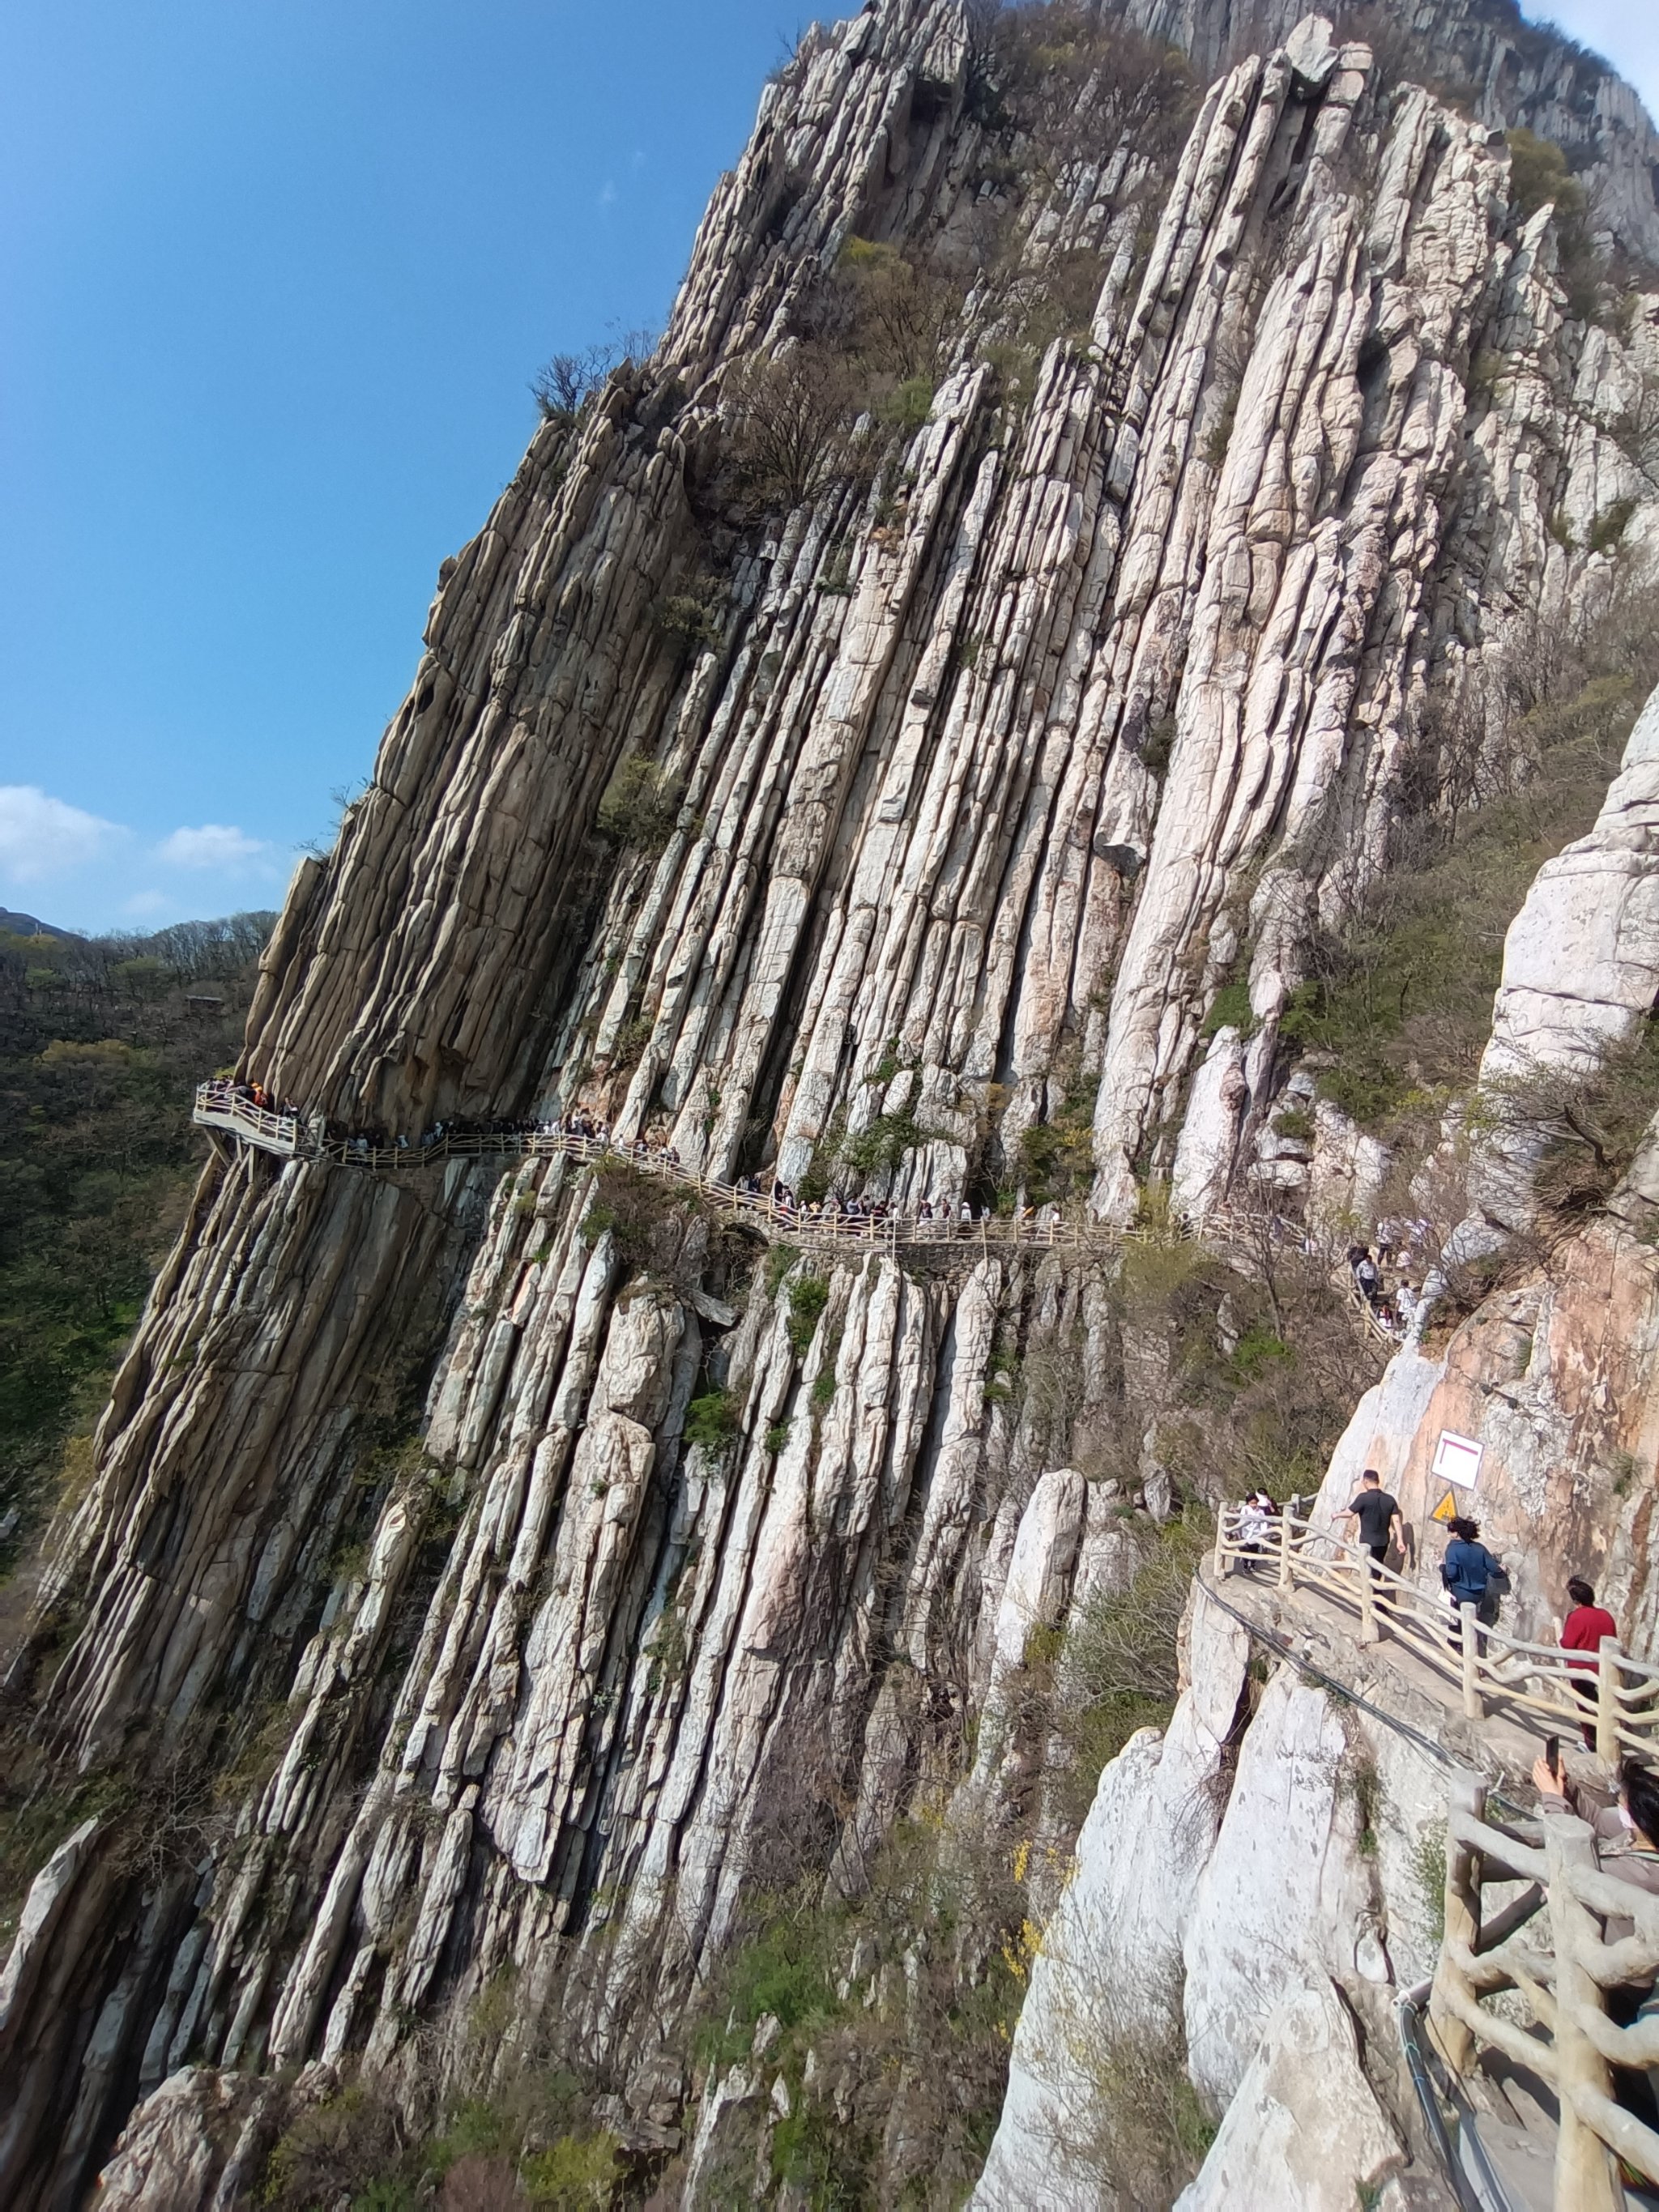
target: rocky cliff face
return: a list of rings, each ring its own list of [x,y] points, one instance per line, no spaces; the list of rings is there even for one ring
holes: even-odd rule
[[[1501,782],[1540,637],[1594,611],[1655,523],[1638,421],[1659,358],[1659,301],[1632,287],[1600,321],[1573,314],[1552,210],[1514,203],[1506,123],[1571,138],[1620,251],[1654,246],[1646,119],[1606,73],[1476,4],[1419,6],[1425,76],[1473,75],[1474,108],[1382,70],[1363,39],[1268,8],[1222,40],[1212,9],[1089,10],[999,37],[946,0],[888,0],[805,39],[710,208],[660,350],[539,434],[481,536],[442,572],[415,683],[329,860],[302,867],[265,960],[245,1069],[334,1120],[415,1137],[432,1120],[593,1104],[624,1138],[659,1124],[692,1170],[765,1172],[911,1203],[1047,1195],[1121,1224],[1169,1178],[1199,1221],[1271,1188],[1293,1211],[1322,1164],[1268,1127],[1289,1073],[1278,1029],[1314,934],[1353,913],[1455,740]],[[13,1685],[64,1770],[167,1778],[155,1851],[95,1809],[41,1875],[0,1992],[3,2191],[19,2206],[71,2206],[134,2102],[145,2103],[110,2201],[241,2202],[286,2106],[276,2069],[352,2067],[412,2103],[455,2069],[491,1991],[559,2033],[641,2154],[686,2144],[691,2195],[714,2202],[776,2095],[758,2065],[694,2073],[682,2028],[752,1900],[813,1875],[850,1899],[905,1818],[981,1828],[1030,1808],[1032,1761],[1012,1692],[1039,1647],[1126,1577],[1174,1480],[1158,1419],[1178,1394],[1164,1340],[1125,1317],[1115,1255],[760,1255],[718,1219],[560,1163],[369,1175],[246,1152],[213,1160],[118,1380]],[[799,374],[850,267],[933,304],[932,365],[830,412]],[[1244,1661],[1228,1644],[1142,1781],[1153,1796],[1218,1770]],[[782,391],[821,447],[787,497],[755,498],[756,420]],[[1251,2061],[1242,2027],[1189,2027],[1200,2091],[1223,2102]],[[925,2172],[929,2145],[896,2102],[882,2123],[881,2173]],[[1018,92],[1076,64],[1064,132],[1032,122]],[[1137,28],[1188,46],[1195,83],[1128,40]],[[1141,1789],[1119,1774],[1091,1821]]]

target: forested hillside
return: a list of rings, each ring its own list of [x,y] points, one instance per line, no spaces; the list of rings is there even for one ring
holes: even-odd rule
[[[261,948],[274,917],[251,912],[221,921],[183,924],[149,936],[94,938],[0,932],[0,1568],[11,1564],[72,1431],[90,1428],[119,1344],[135,1323],[155,1267],[177,1231],[204,1146],[189,1123],[192,1085],[236,1053]]]

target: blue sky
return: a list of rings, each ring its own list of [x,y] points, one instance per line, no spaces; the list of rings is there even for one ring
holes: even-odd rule
[[[412,670],[438,563],[480,526],[534,426],[527,380],[549,353],[663,317],[711,186],[745,141],[762,82],[810,11],[782,0],[0,0],[0,902],[72,927],[140,927],[278,901],[298,844],[328,830],[333,789],[361,781]],[[1659,13],[1628,0],[1568,0],[1555,19],[1621,64],[1659,102]]]

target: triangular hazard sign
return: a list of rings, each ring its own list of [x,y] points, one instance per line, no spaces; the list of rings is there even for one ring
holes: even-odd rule
[[[1449,1488],[1439,1503],[1433,1510],[1431,1518],[1437,1522],[1448,1522],[1455,1516],[1458,1510],[1454,1492]]]

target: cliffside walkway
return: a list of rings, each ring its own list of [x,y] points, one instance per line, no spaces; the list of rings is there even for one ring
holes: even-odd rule
[[[1581,1725],[1594,1723],[1599,1757],[1610,1766],[1629,1752],[1650,1759],[1659,1756],[1659,1665],[1625,1653],[1615,1638],[1604,1638],[1598,1661],[1589,1668],[1570,1668],[1571,1653],[1478,1626],[1474,1606],[1462,1607],[1460,1619],[1432,1592],[1372,1560],[1368,1552],[1291,1510],[1276,1516],[1264,1532],[1253,1527],[1246,1508],[1230,1504],[1218,1517],[1212,1566],[1218,1586],[1239,1573],[1320,1599],[1340,1610],[1361,1646],[1393,1643],[1428,1668],[1467,1719],[1478,1723],[1500,1713],[1541,1740],[1553,1734],[1576,1741]],[[1577,1682],[1594,1684],[1594,1702],[1580,1697]]]
[[[1659,2133],[1614,2094],[1614,2066],[1641,2075],[1659,2064],[1659,2016],[1643,2016],[1659,1969],[1659,1899],[1601,1865],[1592,1825],[1562,1808],[1533,1820],[1491,1819],[1485,1779],[1468,1771],[1454,1778],[1448,1808],[1443,1942],[1427,1998],[1427,2019],[1451,2106],[1487,2156],[1481,2160],[1509,2205],[1525,2204],[1526,2164],[1509,2157],[1498,2109],[1520,2119],[1523,2135],[1551,2146],[1552,2212],[1613,2212],[1658,2201],[1648,2190],[1626,2191],[1617,2161],[1659,2188]],[[1632,2024],[1620,2026],[1608,2008],[1609,1992],[1619,1991]],[[1484,1892],[1501,1890],[1488,1911]]]
[[[1278,1516],[1264,1534],[1242,1508],[1222,1512],[1206,1583],[1243,1620],[1273,1614],[1279,1648],[1297,1656],[1285,1628],[1317,1622],[1324,1679],[1437,1754],[1449,1769],[1443,1936],[1432,1980],[1399,2000],[1401,2037],[1425,2118],[1462,2212],[1619,2212],[1659,2198],[1620,2179],[1618,2160],[1659,2191],[1659,2133],[1614,2097],[1612,2068],[1659,2068],[1659,2014],[1620,2027],[1609,2009],[1609,1991],[1624,1991],[1626,2019],[1659,1976],[1659,1899],[1600,1867],[1592,1826],[1563,1809],[1538,1818],[1491,1812],[1492,1784],[1466,1762],[1480,1754],[1509,1778],[1526,1775],[1546,1736],[1557,1735],[1589,1778],[1577,1748],[1581,1723],[1594,1722],[1601,1780],[1626,1753],[1659,1758],[1659,1668],[1605,1639],[1592,1675],[1569,1669],[1566,1652],[1480,1627],[1467,1606],[1457,1620],[1433,1594],[1372,1563],[1368,1553],[1294,1512]],[[1594,1682],[1594,1704],[1579,1699],[1577,1680]]]
[[[198,1125],[286,1159],[320,1161],[384,1176],[413,1172],[453,1160],[570,1158],[587,1164],[622,1166],[675,1185],[774,1241],[804,1246],[888,1250],[920,1248],[945,1256],[973,1257],[994,1248],[1113,1249],[1146,1237],[1146,1231],[1048,1218],[961,1219],[947,1212],[929,1219],[912,1214],[805,1214],[802,1209],[700,1173],[653,1151],[605,1139],[544,1130],[451,1134],[416,1145],[374,1146],[360,1138],[322,1137],[301,1117],[258,1108],[214,1083],[198,1088],[192,1119]]]
[[[544,1130],[449,1134],[416,1145],[376,1146],[362,1138],[322,1137],[300,1116],[258,1108],[217,1083],[198,1088],[192,1119],[198,1125],[281,1158],[325,1162],[380,1175],[410,1173],[452,1160],[569,1158],[588,1164],[621,1166],[673,1184],[774,1241],[806,1247],[924,1250],[945,1258],[972,1258],[997,1247],[1113,1251],[1127,1243],[1154,1241],[1158,1232],[1062,1219],[1054,1209],[1042,1217],[963,1219],[945,1211],[930,1218],[911,1214],[807,1214],[802,1208],[704,1175],[658,1152],[606,1139]]]
[[[962,1219],[959,1214],[807,1214],[801,1208],[690,1170],[658,1152],[603,1139],[544,1130],[452,1134],[414,1145],[375,1146],[364,1138],[327,1137],[300,1115],[259,1108],[222,1081],[198,1085],[192,1117],[196,1124],[284,1159],[321,1161],[382,1176],[408,1174],[453,1160],[568,1158],[589,1164],[622,1165],[677,1185],[771,1241],[812,1249],[900,1250],[947,1265],[965,1263],[1006,1248],[1112,1253],[1127,1243],[1162,1241],[1172,1232],[1063,1219],[1054,1208],[1035,1216]],[[1331,1275],[1358,1327],[1376,1341],[1392,1346],[1400,1341],[1370,1306],[1345,1265]],[[1218,1212],[1196,1233],[1178,1228],[1173,1234],[1216,1246],[1249,1251],[1261,1231]]]

